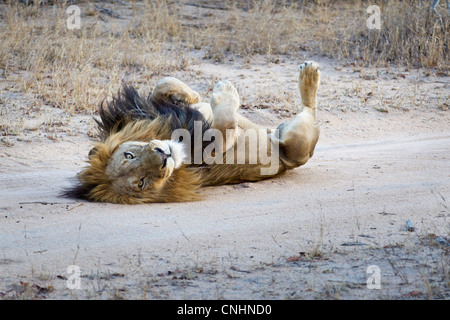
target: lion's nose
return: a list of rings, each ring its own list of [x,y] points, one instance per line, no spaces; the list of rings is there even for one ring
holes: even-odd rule
[[[166,154],[163,150],[159,148],[155,148],[155,152],[156,150],[161,156],[163,161],[169,158],[170,156],[171,158],[171,154]]]

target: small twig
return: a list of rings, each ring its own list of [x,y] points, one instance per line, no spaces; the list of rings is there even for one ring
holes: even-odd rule
[[[275,243],[281,248],[283,247],[278,243],[273,235],[271,235],[272,238]]]
[[[19,204],[39,204],[46,205],[63,204],[74,204],[77,202],[66,203],[58,202],[54,202],[38,201],[33,201],[29,202],[19,202]]]
[[[251,273],[251,271],[246,270],[242,270],[237,268],[233,266],[231,266],[230,269],[237,272],[246,273]]]
[[[81,203],[67,210],[70,211],[74,209],[83,205],[85,204],[83,203]]]
[[[185,235],[183,231],[178,225],[176,221],[174,221],[182,235],[188,242],[190,242],[189,238]]]
[[[42,250],[32,252],[34,253],[39,253],[39,254],[49,251],[46,249]]]
[[[366,243],[358,242],[345,242],[340,245],[342,246],[360,246],[367,245]]]
[[[228,8],[224,7],[219,7],[204,5],[193,3],[187,3],[184,5],[191,6],[200,8],[211,9],[224,10],[228,10]]]

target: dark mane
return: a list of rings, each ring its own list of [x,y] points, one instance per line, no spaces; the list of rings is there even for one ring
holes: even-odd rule
[[[95,188],[96,185],[92,184],[85,184],[81,183],[76,177],[72,179],[71,180],[72,185],[68,187],[63,188],[61,193],[60,194],[61,197],[73,199],[78,199],[89,200],[89,196],[91,191]]]
[[[147,119],[152,120],[158,117],[165,117],[170,124],[172,131],[181,128],[187,129],[193,136],[194,124],[195,121],[202,121],[202,134],[211,127],[201,113],[185,104],[179,103],[176,104],[167,99],[161,98],[156,98],[149,96],[145,99],[141,97],[137,91],[131,86],[123,84],[123,86],[112,100],[101,104],[98,111],[100,119],[95,119],[98,126],[101,138],[104,140],[111,134],[120,131],[127,123],[137,120]]]

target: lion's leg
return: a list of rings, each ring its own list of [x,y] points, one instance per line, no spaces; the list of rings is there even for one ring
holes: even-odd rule
[[[199,103],[200,99],[199,94],[188,86],[183,82],[175,78],[171,77],[166,77],[158,81],[151,95],[152,98],[163,98],[168,99],[175,103],[184,103],[190,105],[194,104]]]
[[[238,116],[237,111],[239,107],[239,96],[234,86],[228,80],[222,80],[215,85],[211,99],[211,107],[213,115],[212,127],[222,132],[223,142],[223,151],[227,150],[234,145],[234,143],[238,135]]]
[[[308,61],[300,66],[299,83],[299,89],[301,94],[303,106],[301,112],[291,121],[283,123],[278,127],[279,133],[280,146],[283,151],[282,161],[289,167],[296,167],[304,164],[312,157],[319,135],[319,127],[316,120],[317,108],[317,91],[319,87],[320,76],[319,65],[314,62]]]

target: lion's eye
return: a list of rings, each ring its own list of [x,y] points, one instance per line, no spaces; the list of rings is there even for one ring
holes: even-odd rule
[[[132,153],[128,152],[124,152],[124,155],[126,159],[134,159],[134,155]]]
[[[141,188],[143,188],[145,184],[144,178],[141,178],[138,183],[138,187]]]

